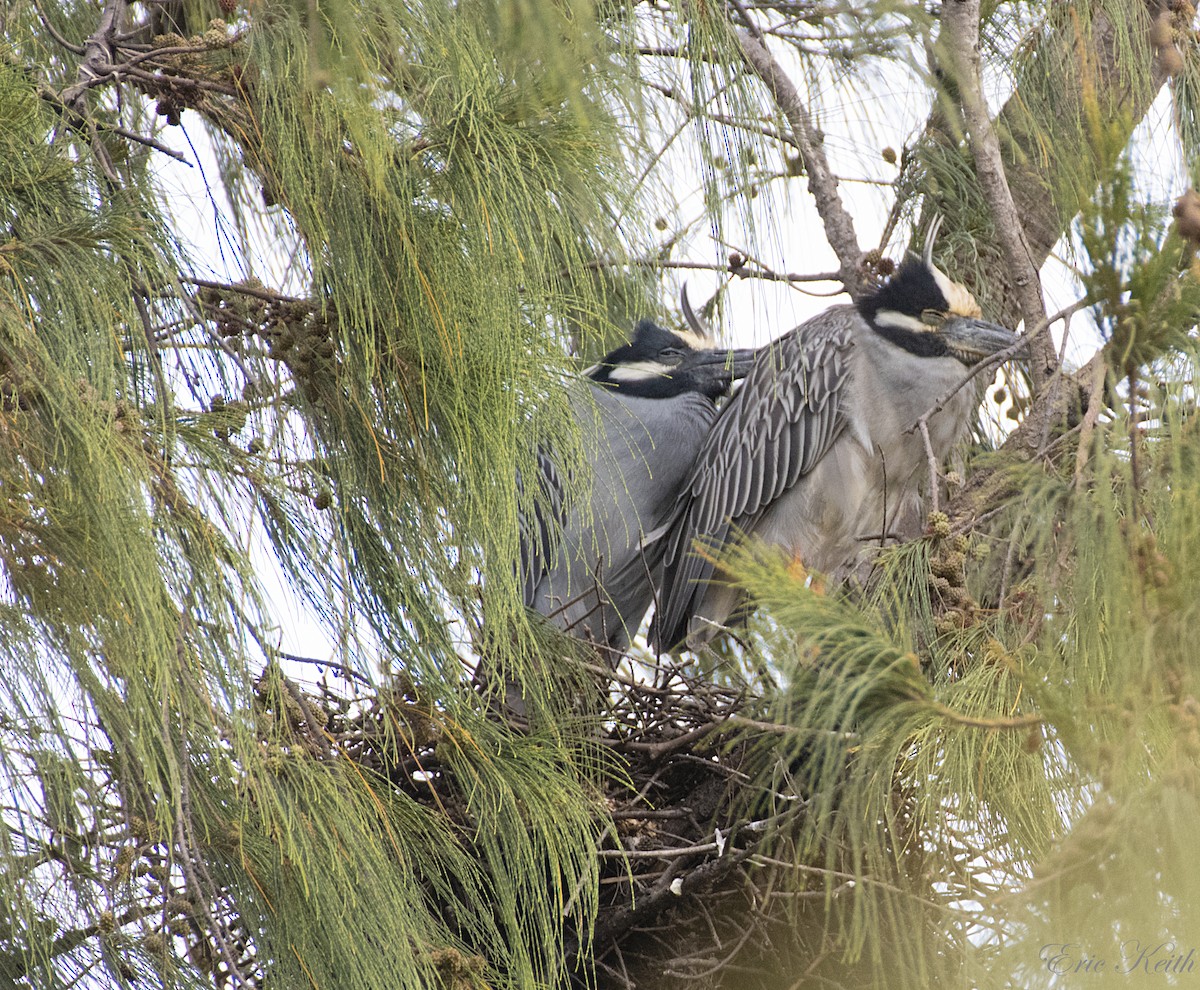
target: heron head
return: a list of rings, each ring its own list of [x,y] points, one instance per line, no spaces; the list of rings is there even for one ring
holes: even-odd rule
[[[729,350],[716,347],[697,322],[691,330],[669,331],[648,320],[637,323],[631,341],[612,351],[586,373],[593,381],[626,394],[654,398],[667,398],[689,392],[699,392],[714,400],[728,391],[731,382],[745,376],[753,362],[754,350]]]
[[[969,366],[1017,343],[1020,338],[1008,328],[983,320],[980,306],[967,287],[950,279],[932,260],[933,243],[938,225],[936,221],[927,236],[924,255],[920,258],[910,257],[891,278],[878,289],[857,302],[858,311],[878,333],[890,342],[919,357],[953,357]]]

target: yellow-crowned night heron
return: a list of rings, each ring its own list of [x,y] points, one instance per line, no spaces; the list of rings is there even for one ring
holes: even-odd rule
[[[838,580],[855,569],[871,539],[891,532],[896,519],[919,517],[921,484],[928,476],[928,454],[914,423],[965,376],[967,368],[1018,341],[1013,331],[984,321],[973,295],[932,264],[932,230],[922,259],[909,259],[884,286],[852,305],[837,306],[808,321],[761,350],[739,391],[723,408],[683,486],[678,517],[668,538],[651,643],[665,651],[686,640],[692,649],[710,640],[736,611],[741,593],[726,581],[713,581],[714,559],[742,537],[751,536],[782,548],[808,567]],[[940,462],[967,429],[981,398],[984,382],[961,390],[927,423],[933,452]]]
[[[715,401],[727,392],[733,379],[743,377],[754,359],[754,350],[717,350],[691,312],[684,296],[684,311],[696,332],[670,332],[646,320],[637,325],[631,342],[613,351],[587,372],[588,386],[573,397],[574,412],[590,462],[590,478],[581,479],[583,495],[572,506],[552,455],[539,456],[544,503],[552,509],[523,525],[522,548],[525,604],[573,635],[616,650],[625,650],[652,602],[664,547],[663,538],[684,481],[716,415]]]

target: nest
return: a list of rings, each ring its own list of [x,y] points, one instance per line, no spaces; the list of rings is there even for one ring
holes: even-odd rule
[[[778,811],[758,821],[749,813],[746,792],[763,755],[763,739],[784,728],[750,718],[752,698],[701,675],[694,665],[644,659],[614,675],[599,661],[592,671],[611,678],[599,743],[613,758],[614,771],[599,780],[608,817],[596,850],[600,872],[599,918],[591,933],[568,933],[568,968],[586,986],[581,946],[586,945],[599,986],[623,987],[658,985],[664,976],[702,988],[736,956],[749,975],[759,963],[762,986],[778,971],[781,936],[794,943],[795,884],[786,897],[775,888],[776,865],[763,844],[798,825],[806,804],[797,794],[782,795]],[[272,698],[270,716],[285,722],[296,740],[316,760],[339,754],[382,777],[410,798],[451,817],[465,835],[474,830],[452,772],[438,752],[444,737],[441,714],[401,675],[381,689],[370,689],[344,670],[336,688],[325,685],[304,692],[274,669],[265,674],[261,699]],[[819,907],[828,892],[827,877],[814,876],[807,892]],[[266,690],[267,676],[283,685],[281,691]],[[495,709],[489,717],[513,719]]]

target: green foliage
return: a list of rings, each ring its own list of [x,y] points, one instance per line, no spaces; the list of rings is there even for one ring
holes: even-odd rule
[[[482,592],[498,629],[490,649],[533,649],[513,581],[517,526],[512,478],[532,467],[537,442],[572,443],[555,382],[568,332],[599,334],[606,305],[593,282],[570,280],[586,258],[623,251],[607,220],[619,191],[612,156],[620,142],[602,98],[618,73],[588,12],[538,4],[531,19],[488,5],[358,5],[311,20],[304,7],[263,6],[231,42],[204,43],[188,67],[213,86],[242,85],[241,104],[189,92],[223,149],[231,193],[246,215],[246,190],[265,182],[310,259],[305,299],[278,298],[250,279],[241,294],[205,290],[194,309],[179,293],[180,278],[203,264],[167,235],[143,152],[118,157],[61,121],[25,73],[6,63],[0,78],[0,211],[12,234],[1,255],[0,368],[4,423],[0,444],[0,560],[6,580],[2,766],[13,788],[3,839],[7,975],[48,987],[84,980],[157,979],[182,986],[259,971],[286,985],[409,987],[556,984],[563,976],[565,923],[586,932],[596,911],[594,756],[573,732],[519,737],[493,723],[463,683],[463,621],[477,625]],[[255,505],[282,564],[348,645],[342,662],[378,679],[390,667],[420,686],[425,723],[438,727],[443,770],[462,796],[455,811],[416,803],[330,747],[316,710],[293,699],[279,675],[257,679],[273,638],[251,574],[249,514]],[[415,743],[399,723],[384,721],[382,743],[398,762]],[[84,5],[57,26],[80,40],[95,27]]]
[[[780,889],[823,890],[840,957],[821,970],[827,975],[853,973],[860,984],[940,985],[940,980],[983,979],[988,963],[972,942],[987,916],[971,903],[1016,882],[1060,828],[1059,798],[1073,780],[1041,754],[1041,721],[1025,683],[1030,652],[1005,645],[1015,635],[996,614],[980,614],[972,624],[943,632],[933,613],[938,538],[929,538],[886,553],[869,603],[808,588],[778,563],[766,558],[743,561],[741,574],[780,630],[765,643],[787,687],[763,714],[779,731],[758,743],[760,767],[750,788],[753,818],[769,820],[791,807],[793,821],[780,828],[762,865]],[[793,924],[811,925],[811,902],[797,898]]]
[[[1088,262],[1082,280],[1089,298],[1096,301],[1096,322],[1107,340],[1113,369],[1132,375],[1164,354],[1189,346],[1189,332],[1200,312],[1200,287],[1197,283],[1194,246],[1173,229],[1164,237],[1166,210],[1160,205],[1138,202],[1133,185],[1134,177],[1131,167],[1123,160],[1113,169],[1109,181],[1102,186],[1080,217],[1080,240]]]
[[[985,5],[984,50],[1018,92],[999,123],[1010,164],[1034,164],[1062,228],[1080,205],[1081,278],[1106,339],[1109,379],[1030,462],[998,457],[998,493],[969,533],[936,519],[922,538],[882,552],[866,589],[821,591],[766,554],[748,554],[737,570],[766,617],[748,648],[668,665],[649,659],[602,699],[592,652],[530,622],[517,591],[518,519],[537,508],[536,451],[553,447],[567,479],[587,477],[566,384],[657,298],[661,264],[706,227],[725,271],[730,229],[755,242],[758,191],[805,175],[736,46],[742,21],[722,6],[464,2],[226,3],[188,3],[8,5],[0,76],[0,600],[0,976],[18,986],[525,988],[604,983],[632,930],[659,962],[696,937],[703,985],[737,985],[747,960],[785,985],[1050,986],[1043,946],[1072,942],[1117,959],[1124,939],[1189,941],[1200,880],[1185,839],[1195,818],[1200,725],[1191,634],[1200,597],[1189,555],[1200,542],[1200,462],[1195,455],[1195,246],[1136,182],[1120,95],[1148,86],[1154,57],[1141,4]],[[744,13],[793,41],[818,125],[849,83],[868,88],[882,67],[913,64],[936,25],[913,4],[837,2],[782,23],[772,7]],[[929,207],[953,219],[942,248],[991,314],[1009,297],[949,87],[902,165],[892,217]],[[178,126],[215,152],[232,222],[213,259],[181,234],[167,172]],[[257,577],[268,552],[337,645],[320,678],[287,654]],[[511,726],[470,679],[479,656],[525,688],[530,724]],[[1181,147],[1194,146],[1194,53],[1189,50],[1173,92]],[[1120,56],[1117,81],[1095,74],[1081,53],[1106,23]],[[704,161],[696,192],[672,174],[686,138]],[[680,57],[648,71],[637,61],[646,41]],[[120,8],[124,20],[97,44],[97,19]],[[1078,44],[1046,49],[1041,40],[1066,31]]]
[[[777,851],[759,861],[773,888],[823,892],[842,957],[830,978],[915,986],[967,979],[977,985],[1004,986],[1015,973],[1025,986],[1046,986],[1083,956],[1110,960],[1100,985],[1114,985],[1185,955],[1196,936],[1187,912],[1200,880],[1185,837],[1195,813],[1200,708],[1195,701],[1194,627],[1198,600],[1190,554],[1199,537],[1200,479],[1194,454],[1194,353],[1181,329],[1195,320],[1188,309],[1141,356],[1174,354],[1155,366],[1164,377],[1134,413],[1117,411],[1089,437],[1083,454],[1008,469],[1007,497],[981,533],[954,535],[943,516],[922,539],[881,553],[868,594],[827,593],[771,555],[747,556],[733,566],[772,620],[760,649],[770,656],[785,690],[766,706],[745,742],[757,746],[758,766],[743,791],[750,803],[747,817],[772,823]],[[1178,249],[1147,240],[1124,250],[1093,232],[1091,242],[1123,258],[1122,305],[1136,314],[1179,278]],[[804,934],[812,909],[800,900],[791,920],[800,958],[817,951]]]

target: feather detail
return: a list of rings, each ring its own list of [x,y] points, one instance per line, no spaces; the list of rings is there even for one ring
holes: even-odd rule
[[[862,321],[854,307],[838,307],[794,329],[761,351],[741,388],[728,403],[706,439],[684,488],[678,517],[667,543],[659,608],[650,635],[657,650],[667,649],[684,639],[688,622],[704,595],[717,558],[744,533],[753,530],[767,508],[819,462],[846,424],[840,409],[840,394],[847,384],[844,373],[855,321]]]

